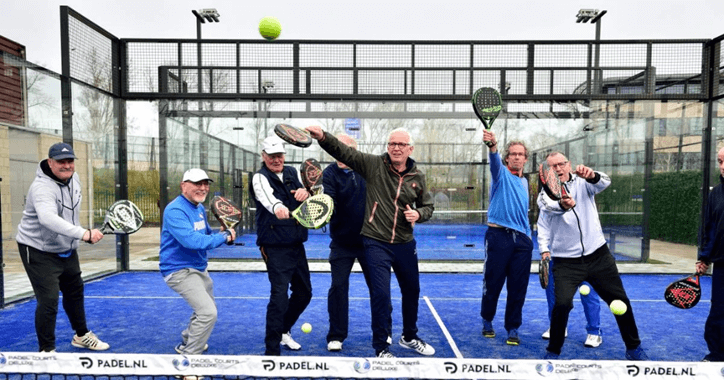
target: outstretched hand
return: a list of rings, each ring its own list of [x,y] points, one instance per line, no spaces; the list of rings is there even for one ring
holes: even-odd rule
[[[309,132],[311,137],[317,140],[320,140],[324,138],[324,132],[320,126],[310,126],[305,128],[305,130]]]

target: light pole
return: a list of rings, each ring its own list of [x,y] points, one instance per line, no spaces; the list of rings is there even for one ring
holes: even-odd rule
[[[602,74],[599,69],[600,57],[600,46],[601,24],[601,19],[607,12],[607,10],[590,9],[580,9],[577,15],[576,23],[586,23],[590,21],[592,24],[596,24],[595,38],[596,44],[594,63],[594,81],[592,91],[595,94],[599,93],[602,85]]]
[[[266,98],[264,105],[265,110],[264,129],[264,133],[263,138],[266,138],[268,132],[267,127],[267,123],[269,116],[269,106],[270,100]],[[262,89],[265,94],[270,93],[271,93],[275,86],[275,83],[272,81],[264,81],[262,85]]]
[[[220,15],[215,8],[205,8],[207,9],[192,10],[192,12],[196,18],[197,22],[197,87],[197,93],[203,93],[202,76],[202,67],[201,29],[201,25],[207,21],[211,23],[215,22],[219,22]],[[199,157],[200,167],[206,169],[207,167],[204,152],[206,152],[205,139],[202,138],[200,142]],[[201,132],[205,132],[203,126],[203,117],[200,113],[203,109],[203,103],[199,99],[198,106],[199,115],[198,120],[198,130]],[[210,74],[210,89],[212,79]]]

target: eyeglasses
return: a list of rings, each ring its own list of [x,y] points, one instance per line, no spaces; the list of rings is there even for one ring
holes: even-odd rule
[[[561,168],[565,166],[569,161],[563,161],[565,162],[557,163],[549,166],[552,167],[550,168],[556,169],[560,167]]]
[[[394,148],[396,147],[402,149],[407,147],[411,145],[407,143],[388,142],[387,146],[389,147],[387,148]]]

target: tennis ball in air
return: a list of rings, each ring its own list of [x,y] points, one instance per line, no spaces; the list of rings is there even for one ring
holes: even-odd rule
[[[312,330],[312,325],[309,323],[305,323],[301,326],[301,330],[305,333],[310,333]]]
[[[627,312],[627,307],[625,303],[623,301],[619,300],[615,300],[611,302],[610,307],[611,310],[614,315],[622,315]]]
[[[281,32],[281,24],[277,18],[268,16],[260,20],[259,27],[259,32],[262,37],[270,41],[278,38]]]
[[[579,287],[579,291],[581,295],[585,296],[589,294],[590,292],[590,288],[589,286],[584,284]]]

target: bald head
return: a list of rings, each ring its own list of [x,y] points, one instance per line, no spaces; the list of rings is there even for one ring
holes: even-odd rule
[[[347,134],[341,133],[336,136],[341,142],[350,147],[356,150],[358,145],[356,140]],[[348,166],[343,163],[339,161],[337,161],[338,168],[345,169],[349,168]]]

